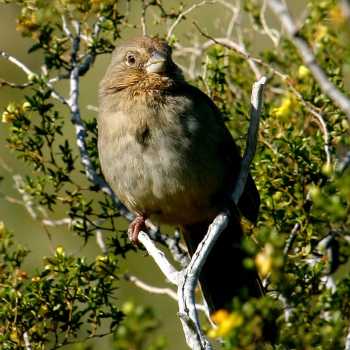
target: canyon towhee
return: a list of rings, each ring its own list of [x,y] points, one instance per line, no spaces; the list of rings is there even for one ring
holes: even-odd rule
[[[237,209],[230,198],[240,167],[241,157],[218,109],[208,96],[195,87],[187,84],[180,70],[172,60],[171,49],[166,42],[157,38],[141,37],[122,44],[114,50],[111,62],[101,83],[99,92],[98,143],[100,162],[106,179],[121,200],[137,217],[129,228],[132,241],[137,241],[137,236],[146,218],[162,223],[173,224],[181,227],[189,251],[192,255],[215,216],[224,208],[231,208],[230,226],[223,232],[204,265],[200,280],[205,297],[212,311],[228,306],[234,295],[245,290],[247,295],[255,296],[260,294],[257,273],[253,270],[244,270],[242,261],[246,257],[240,246],[241,235],[240,213],[253,222],[257,219],[259,204],[259,195],[250,174]]]

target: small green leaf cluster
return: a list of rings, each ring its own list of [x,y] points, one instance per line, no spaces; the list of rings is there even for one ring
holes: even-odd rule
[[[74,342],[80,337],[84,339],[102,336],[115,330],[123,318],[123,314],[115,304],[112,297],[117,286],[118,280],[116,273],[118,266],[116,255],[100,256],[96,257],[95,261],[89,262],[84,257],[76,257],[64,251],[63,247],[57,247],[53,255],[43,259],[43,267],[30,277],[22,268],[25,256],[28,252],[14,243],[12,235],[2,226],[1,230],[0,251],[0,264],[2,273],[0,279],[0,291],[2,303],[0,314],[0,341],[2,349],[18,349],[24,347],[24,333],[28,335],[34,349],[45,349],[49,344],[52,349]],[[110,326],[107,331],[102,327],[107,320]]]

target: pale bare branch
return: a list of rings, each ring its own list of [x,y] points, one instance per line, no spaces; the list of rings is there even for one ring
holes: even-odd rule
[[[285,3],[279,0],[268,0],[268,4],[269,6],[281,22],[284,28],[289,35],[292,42],[298,50],[301,57],[304,62],[308,67],[324,93],[346,114],[350,121],[350,99],[333,84],[329,79],[324,70],[320,67],[312,50],[304,38],[300,34],[298,28],[294,22]]]
[[[197,8],[208,4],[213,4],[217,1],[213,0],[203,0],[199,2],[192,5],[188,8],[179,14],[178,16],[169,29],[166,37],[168,41],[170,39],[176,27],[181,21],[184,17]]]

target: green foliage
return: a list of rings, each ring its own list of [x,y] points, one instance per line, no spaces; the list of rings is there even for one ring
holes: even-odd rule
[[[61,103],[53,98],[51,78],[68,79],[73,67],[71,57],[72,44],[61,17],[71,24],[74,19],[81,23],[81,46],[78,57],[79,75],[86,74],[97,55],[111,52],[115,42],[131,25],[114,1],[76,1],[56,0],[49,7],[46,1],[8,1],[21,7],[16,29],[34,41],[29,53],[40,51],[46,68],[41,74],[28,75],[28,85],[21,104],[9,103],[3,111],[2,121],[9,125],[7,143],[16,156],[27,163],[29,170],[20,189],[25,194],[39,219],[49,219],[58,211],[65,213],[71,224],[72,231],[88,241],[97,229],[104,232],[108,253],[90,262],[85,258],[66,253],[62,247],[58,247],[53,255],[44,259],[43,266],[31,277],[22,269],[23,260],[28,252],[15,244],[10,233],[1,225],[0,230],[0,292],[2,303],[0,311],[0,343],[2,349],[20,349],[25,347],[23,335],[27,332],[33,349],[53,349],[62,345],[82,340],[78,348],[85,348],[84,340],[113,332],[113,348],[159,350],[166,346],[163,338],[149,339],[160,325],[152,310],[129,302],[118,308],[114,293],[120,276],[119,261],[135,248],[128,243],[123,222],[110,197],[86,177],[75,141],[71,136],[74,127]],[[350,147],[349,123],[345,116],[321,90],[308,68],[304,65],[291,41],[282,37],[280,44],[272,49],[266,48],[255,54],[265,63],[256,67],[269,77],[259,135],[259,144],[252,171],[261,195],[260,217],[255,227],[245,224],[245,231],[255,240],[244,240],[243,245],[255,259],[244,261],[248,267],[256,264],[267,285],[268,293],[262,299],[242,300],[234,298],[231,313],[219,311],[214,317],[219,327],[208,331],[209,336],[224,339],[224,349],[343,349],[350,322],[350,283],[346,277],[350,252],[350,173],[337,171],[337,164]],[[214,44],[206,50],[202,62],[203,74],[192,81],[210,95],[222,112],[232,133],[243,149],[249,120],[249,103],[251,87],[255,77],[246,58],[232,50]],[[300,32],[314,50],[317,61],[338,88],[345,92],[344,77],[350,62],[348,28],[335,0],[308,1],[308,13]],[[87,153],[97,173],[101,177],[96,147],[97,139],[96,121],[92,114],[83,117]],[[243,8],[255,27],[249,32],[263,31],[260,14],[260,1],[246,0]],[[178,11],[165,9],[158,2],[152,3],[159,11],[162,24],[177,17]],[[254,44],[248,34],[244,39],[247,48]],[[327,127],[327,138],[323,126],[316,114],[321,115]],[[171,42],[175,45],[183,39],[172,35]],[[97,24],[101,27],[98,35],[93,34]],[[74,25],[67,28],[74,33]]]
[[[114,275],[118,267],[116,256],[114,255],[96,257],[95,262],[87,262],[85,258],[75,257],[66,253],[62,247],[57,247],[54,255],[44,258],[42,268],[31,277],[22,269],[23,261],[28,252],[14,243],[12,235],[2,226],[0,246],[1,286],[0,292],[2,303],[0,314],[0,340],[2,349],[18,349],[24,346],[23,334],[26,332],[32,343],[34,349],[45,349],[47,344],[52,344],[52,349],[76,341],[79,332],[81,337],[88,338],[101,336],[114,330],[122,319],[123,314],[112,301],[112,295],[117,286],[118,278]],[[109,332],[101,332],[102,325],[107,319],[109,323]],[[86,335],[82,335],[82,326]]]
[[[113,337],[113,348],[116,350],[127,350],[131,349],[150,350],[162,350],[166,348],[166,343],[164,337],[160,336],[150,342],[150,335],[159,328],[159,322],[156,318],[153,311],[150,307],[145,307],[140,305],[136,305],[132,302],[128,301],[122,306],[122,310],[126,316],[125,322],[118,328]]]

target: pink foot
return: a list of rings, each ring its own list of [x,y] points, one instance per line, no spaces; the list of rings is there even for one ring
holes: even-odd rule
[[[138,236],[141,230],[144,229],[145,229],[145,217],[141,215],[138,215],[130,224],[128,230],[128,236],[131,242],[135,245],[136,245],[139,243],[138,238]]]

